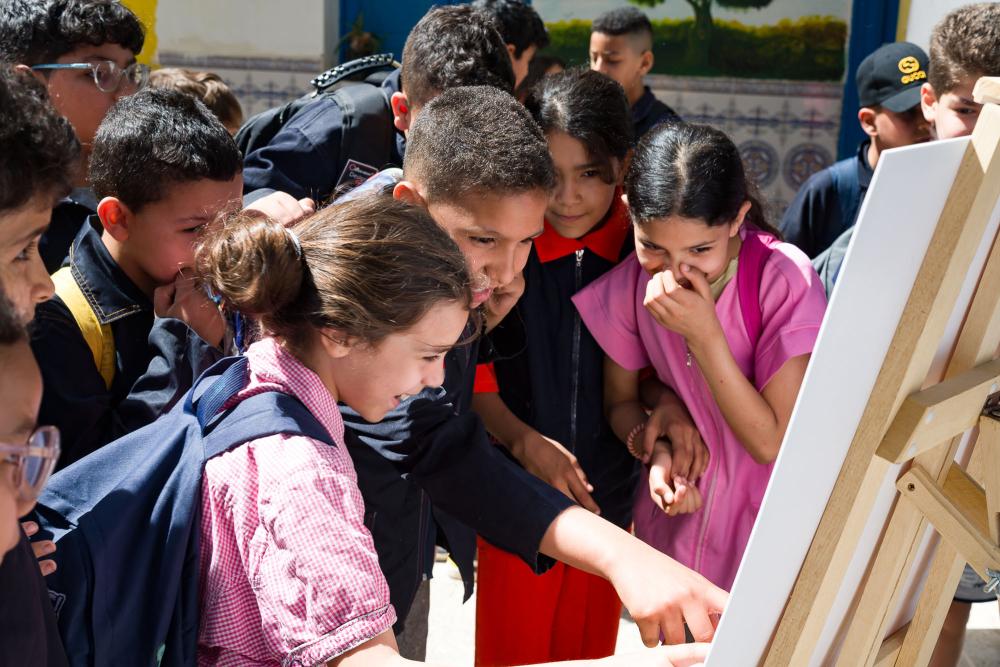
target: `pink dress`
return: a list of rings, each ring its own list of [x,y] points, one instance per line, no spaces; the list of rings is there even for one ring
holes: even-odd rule
[[[370,533],[363,524],[364,508],[353,465],[343,441],[343,425],[337,405],[319,378],[273,339],[266,338],[249,347],[250,383],[232,402],[269,390],[280,390],[299,398],[329,431],[336,447],[301,436],[276,435],[248,442],[210,460],[203,475],[200,566],[201,615],[198,642],[199,665],[321,665],[390,629],[396,618]]]
[[[731,587],[767,485],[772,465],[757,464],[741,445],[721,413],[695,360],[688,364],[688,349],[683,337],[657,323],[642,304],[649,278],[633,254],[573,298],[584,322],[606,354],[625,369],[638,370],[652,366],[660,380],[675,391],[686,406],[711,454],[709,466],[697,485],[703,496],[703,508],[692,514],[669,517],[650,499],[646,477],[641,478],[634,507],[635,535],[727,590]],[[826,306],[825,292],[807,257],[792,245],[777,242],[761,273],[760,298],[762,331],[755,350],[751,343],[740,310],[735,279],[731,280],[717,299],[716,311],[735,361],[746,376],[753,377],[760,391],[788,359],[812,352]]]

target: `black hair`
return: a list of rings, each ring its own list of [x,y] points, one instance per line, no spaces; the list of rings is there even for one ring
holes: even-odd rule
[[[116,0],[3,0],[0,4],[0,60],[29,65],[47,63],[83,45],[117,44],[137,55],[142,49],[145,37],[143,26],[133,12]]]
[[[623,7],[610,10],[598,16],[592,23],[591,32],[595,32],[615,36],[628,35],[647,39],[651,46],[653,35],[653,30],[651,22],[643,12],[634,7]]]
[[[540,50],[549,45],[549,37],[543,21],[536,11],[529,5],[519,0],[474,0],[472,6],[484,12],[494,18],[498,25],[500,33],[506,44],[514,45],[514,58],[520,58],[524,51],[532,46]]]
[[[16,309],[0,285],[0,344],[5,346],[12,345],[18,342],[27,340],[27,328],[23,323],[17,313]]]
[[[767,220],[753,184],[747,178],[741,156],[736,146],[725,133],[708,125],[668,122],[657,125],[644,135],[635,152],[626,179],[626,190],[632,221],[639,226],[674,215],[704,221],[711,227],[733,222],[745,201],[752,202],[745,221],[781,239],[781,235]]]
[[[538,189],[548,191],[554,186],[554,170],[544,134],[525,108],[509,94],[489,85],[449,89],[430,101],[416,118],[409,132],[404,164],[404,176],[418,180],[425,188],[425,195],[429,201],[456,201],[471,193],[494,194],[518,193]]]
[[[19,208],[37,197],[47,198],[52,202],[68,193],[80,166],[80,147],[70,123],[56,112],[50,104],[44,87],[30,74],[19,72],[9,65],[0,65],[0,212]]]
[[[544,77],[526,101],[526,107],[545,134],[554,131],[562,132],[582,143],[593,161],[601,165],[601,177],[607,184],[615,181],[612,159],[624,161],[632,144],[633,126],[630,106],[621,85],[600,73],[587,69],[573,69]]]
[[[219,181],[231,180],[242,171],[242,157],[232,137],[222,124],[203,103],[180,91],[160,88],[146,88],[131,96],[120,99],[109,111],[96,134],[90,161],[90,181],[98,198],[114,196],[134,210],[163,198],[167,187],[173,184],[207,179]]]
[[[489,85],[508,92],[513,92],[515,79],[509,54],[495,22],[491,18],[468,5],[434,6],[412,29],[404,46],[400,80],[411,106],[422,106],[436,95],[448,89],[463,86]]]

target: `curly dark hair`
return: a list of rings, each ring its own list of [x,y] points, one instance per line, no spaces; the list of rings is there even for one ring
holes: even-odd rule
[[[931,33],[928,74],[928,81],[938,96],[948,93],[969,80],[985,76],[1000,76],[1000,3],[990,2],[963,6],[949,13],[935,25]]]
[[[50,62],[82,45],[117,44],[137,55],[141,51],[145,37],[144,28],[133,12],[116,0],[3,0],[0,4],[0,60],[22,64],[35,65]]]
[[[533,7],[518,0],[474,0],[471,5],[491,16],[498,24],[501,35],[506,43],[514,46],[514,58],[520,58],[524,51],[534,45],[539,51],[549,45],[549,37],[543,21]]]
[[[515,79],[508,51],[493,19],[468,5],[449,5],[432,8],[412,29],[404,46],[402,66],[400,77],[403,90],[412,106],[422,106],[444,90],[461,86],[490,85],[507,92],[513,92]]]
[[[242,171],[242,156],[230,134],[222,124],[202,102],[180,91],[160,88],[148,88],[118,100],[105,117],[95,137],[90,163],[90,180],[95,193],[100,198],[111,196],[117,197],[134,210],[163,198],[168,187],[175,184],[205,179],[229,181]]]
[[[540,189],[547,192],[554,186],[554,170],[544,134],[525,108],[508,93],[491,86],[451,88],[432,99],[416,118],[409,134],[404,162],[404,175],[422,183],[428,200],[434,202],[456,202],[471,193],[508,194]]]
[[[56,112],[49,102],[44,88],[32,75],[19,72],[9,65],[0,65],[0,212],[21,207],[36,197],[49,198],[53,201],[67,194],[80,166],[80,147],[70,123]]]

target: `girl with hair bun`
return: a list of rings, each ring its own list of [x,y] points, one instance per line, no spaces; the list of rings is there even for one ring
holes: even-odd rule
[[[280,391],[298,398],[330,433],[334,447],[302,436],[276,435],[245,443],[209,460],[203,473],[201,522],[199,664],[279,665],[284,664],[393,664],[398,658],[391,629],[396,617],[371,537],[363,524],[364,508],[352,462],[345,447],[338,401],[344,402],[370,421],[378,421],[405,397],[443,382],[443,354],[458,341],[470,317],[472,294],[464,258],[456,245],[423,210],[383,197],[370,197],[327,208],[289,229],[258,215],[240,212],[217,226],[197,250],[199,276],[232,308],[258,321],[259,339],[248,347],[249,383],[225,408],[262,391]]]
[[[746,175],[738,149],[724,133],[709,126],[677,123],[657,126],[641,140],[626,178],[626,195],[634,228],[635,254],[573,298],[584,322],[605,352],[604,397],[607,417],[618,438],[648,467],[633,508],[636,535],[726,590],[731,587],[779,450],[827,304],[823,288],[806,255],[781,239],[767,222]],[[640,400],[640,371],[650,366],[668,390],[650,403],[651,415]]]

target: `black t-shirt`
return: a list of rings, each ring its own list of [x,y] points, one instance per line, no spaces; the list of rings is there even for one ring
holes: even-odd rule
[[[5,555],[0,566],[0,666],[62,666],[69,665],[58,632],[56,619],[49,597],[47,587],[27,538],[22,534],[18,545]]]

